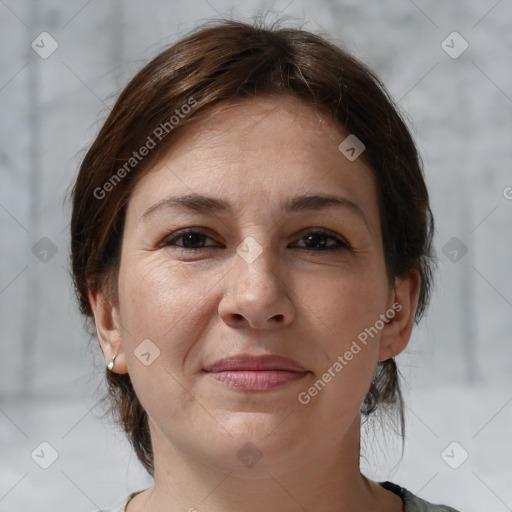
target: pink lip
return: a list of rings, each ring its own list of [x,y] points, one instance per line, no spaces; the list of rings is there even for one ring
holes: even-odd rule
[[[292,359],[271,355],[254,356],[247,353],[222,359],[205,367],[204,371],[208,372],[216,380],[236,389],[247,391],[269,391],[303,378],[309,372],[301,365]]]

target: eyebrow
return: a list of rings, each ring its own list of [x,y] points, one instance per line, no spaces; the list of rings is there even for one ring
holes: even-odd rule
[[[142,220],[147,220],[151,215],[160,210],[165,208],[178,208],[192,210],[204,213],[232,213],[233,209],[229,202],[224,199],[193,193],[188,195],[167,197],[159,201],[147,209],[142,216]],[[314,195],[306,194],[293,197],[281,205],[281,209],[286,213],[314,211],[335,207],[341,207],[349,209],[361,218],[370,232],[371,230],[365,214],[361,207],[357,203],[346,197],[330,195]]]

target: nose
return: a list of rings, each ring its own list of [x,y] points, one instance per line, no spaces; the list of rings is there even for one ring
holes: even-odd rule
[[[235,328],[250,327],[257,329],[273,329],[289,325],[294,320],[295,310],[294,305],[289,296],[293,296],[292,291],[286,284],[286,272],[282,261],[280,262],[277,255],[272,253],[271,249],[267,247],[253,260],[247,260],[239,254],[235,253],[233,266],[225,277],[226,289],[218,308],[219,315],[225,323]]]

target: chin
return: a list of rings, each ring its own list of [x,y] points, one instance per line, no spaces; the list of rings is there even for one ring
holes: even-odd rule
[[[212,444],[222,448],[225,458],[234,464],[233,470],[237,467],[251,469],[251,457],[253,459],[252,467],[271,467],[289,458],[291,453],[300,449],[301,442],[307,437],[303,430],[305,426],[293,419],[293,412],[288,411],[280,414],[265,412],[228,412],[219,426],[218,435],[221,439],[219,444],[212,439]]]

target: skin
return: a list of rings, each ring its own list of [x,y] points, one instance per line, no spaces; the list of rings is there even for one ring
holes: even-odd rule
[[[360,158],[350,162],[337,148],[349,132],[295,98],[253,98],[215,110],[213,115],[184,127],[173,147],[136,186],[128,203],[119,271],[117,305],[105,293],[90,294],[99,340],[107,363],[116,354],[114,373],[129,373],[141,403],[149,415],[155,459],[155,485],[135,497],[127,507],[128,512],[181,510],[254,512],[263,510],[335,512],[351,510],[401,512],[401,498],[362,475],[359,468],[360,408],[372,381],[377,362],[398,355],[409,342],[419,290],[418,272],[397,279],[395,292],[386,276],[376,188],[372,172]],[[311,372],[301,379],[269,392],[236,391],[201,371],[205,365],[228,355],[272,353],[295,359]],[[403,307],[306,406],[297,401],[298,394],[312,386],[363,331],[397,302]],[[214,196],[230,202],[234,211],[209,213],[163,206],[143,219],[144,212],[166,197],[192,193]],[[343,196],[360,205],[367,223],[349,208],[340,206],[289,213],[280,210],[280,203],[293,196],[307,193]],[[304,237],[319,228],[347,241],[351,248],[306,251],[320,246]],[[191,227],[205,234],[187,253],[177,245],[164,245],[172,233]],[[161,353],[149,366],[142,364],[134,352],[144,339],[149,339]],[[263,252],[249,264],[235,249],[252,236]],[[242,464],[236,453],[250,441],[262,456],[251,468]],[[319,241],[335,247],[335,241],[325,236]]]

